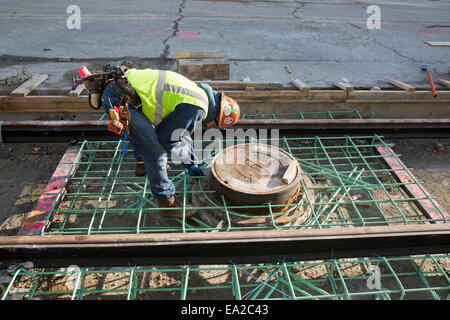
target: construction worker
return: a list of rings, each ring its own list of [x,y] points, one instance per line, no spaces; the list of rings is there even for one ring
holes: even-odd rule
[[[138,160],[142,160],[145,170],[136,170],[137,174],[146,172],[150,185],[151,191],[156,199],[162,215],[172,217],[182,217],[182,201],[175,198],[175,187],[167,173],[167,154],[178,157],[190,176],[201,176],[205,174],[198,164],[193,147],[193,142],[190,136],[199,125],[205,124],[209,127],[229,127],[235,124],[239,118],[240,110],[238,103],[233,99],[220,92],[214,91],[208,84],[198,84],[175,72],[162,70],[129,68],[122,66],[109,75],[98,76],[94,74],[84,78],[86,86],[89,91],[89,104],[97,110],[102,104],[107,115],[111,107],[119,106],[120,120],[125,125],[128,139],[132,145],[134,155]],[[196,212],[187,205],[185,212],[186,217],[190,216]],[[173,136],[175,131],[185,131],[184,135],[177,134]]]

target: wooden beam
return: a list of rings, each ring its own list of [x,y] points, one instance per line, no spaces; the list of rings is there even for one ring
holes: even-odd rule
[[[447,87],[450,87],[450,81],[441,79],[439,79],[438,82],[440,84]]]
[[[390,79],[390,84],[394,85],[395,86],[405,90],[409,92],[414,92],[416,91],[415,87],[409,85],[405,83],[398,80],[392,79],[391,81]]]
[[[444,90],[440,91],[436,99],[427,91],[408,92],[403,90],[388,90],[380,91],[356,90],[352,92],[348,92],[341,90],[313,90],[312,88],[308,94],[299,90],[256,90],[259,88],[272,85],[263,83],[221,82],[203,81],[217,88],[224,88],[224,93],[235,99],[244,105],[263,102],[276,104],[282,102],[292,103],[300,101],[308,104],[327,103],[351,103],[360,105],[373,103],[384,104],[396,103],[400,104],[411,103],[433,103],[433,110],[444,110],[446,104],[450,103],[450,90]],[[71,97],[67,95],[37,95],[21,97],[0,96],[0,113],[56,113],[84,112],[91,113],[98,113],[100,116],[101,111],[94,110],[89,106],[87,95],[75,96]],[[245,89],[234,89],[238,87],[244,88],[248,86],[257,88],[254,92],[246,92]],[[425,111],[418,117],[425,117]],[[386,108],[378,110],[383,113]],[[280,84],[274,83],[274,88]],[[436,117],[437,113],[432,116]]]
[[[78,157],[80,156],[78,147],[69,147],[66,151],[48,183],[44,191],[33,210],[29,213],[18,234],[19,235],[31,235],[40,234],[46,226],[45,224],[49,215],[53,214],[52,209],[56,209],[64,196],[66,184],[66,179],[74,175],[78,167]]]
[[[424,41],[424,43],[430,46],[435,47],[450,47],[450,42],[446,42],[432,41]]]
[[[347,90],[345,91],[350,92],[354,91],[353,85],[352,87],[351,85],[341,82],[334,82],[333,85],[343,90]]]
[[[398,182],[402,184],[402,187],[408,195],[408,196],[419,200],[413,200],[420,210],[428,219],[432,219],[434,223],[440,223],[444,222],[444,219],[448,219],[447,213],[442,210],[437,202],[430,199],[429,194],[423,187],[413,181],[418,181],[397,156],[396,158],[391,148],[383,146],[378,146],[374,150],[383,157],[382,159],[390,171],[391,169],[391,174]]]
[[[310,91],[310,87],[305,84],[305,83],[298,79],[291,79],[291,83],[300,90],[304,92],[308,92]]]
[[[26,96],[35,88],[48,78],[48,74],[38,74],[40,75],[35,75],[30,79],[25,82],[20,86],[10,93],[11,96],[22,97]]]
[[[228,90],[223,93],[239,101],[272,101],[270,102],[277,101],[318,101],[323,102],[327,101],[340,102],[345,102],[347,94],[347,91],[337,90],[323,90],[311,91],[308,96],[303,92],[296,91],[290,90],[264,90],[252,92],[251,94],[245,91],[238,91]]]
[[[346,102],[355,102],[357,101],[361,103],[396,103],[433,102],[450,102],[450,91],[441,90],[436,98],[430,95],[430,91],[420,91],[410,92],[402,90],[386,90],[380,91],[360,90],[356,90],[348,94]]]
[[[82,83],[78,85],[75,89],[70,91],[69,93],[69,97],[70,96],[76,97],[81,95],[80,94],[85,90],[83,89],[86,89],[85,85]]]
[[[222,58],[226,58],[226,54],[223,52],[179,52],[175,55],[177,59],[211,59]]]

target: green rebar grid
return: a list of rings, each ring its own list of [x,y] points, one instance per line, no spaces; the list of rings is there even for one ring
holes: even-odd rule
[[[98,268],[36,269],[18,269],[11,275],[11,279],[1,295],[2,300],[67,299],[75,300],[92,299],[179,299],[183,300],[206,299],[269,300],[320,300],[349,300],[362,299],[366,300],[417,299],[450,300],[450,254],[436,254],[405,257],[373,257],[305,262],[285,262],[245,265],[234,264],[231,260],[228,265],[214,266],[163,266],[102,269]]]
[[[447,220],[434,198],[427,194],[422,197],[410,198],[403,189],[406,185],[413,184],[424,190],[408,168],[394,169],[404,171],[410,178],[408,182],[397,182],[392,175],[393,170],[385,166],[382,156],[373,150],[378,146],[388,146],[378,135],[370,136],[317,137],[303,138],[282,137],[276,140],[268,139],[257,143],[274,144],[289,153],[298,160],[304,174],[312,183],[301,182],[304,190],[303,196],[288,205],[262,204],[251,206],[230,205],[210,187],[205,177],[190,177],[180,165],[169,162],[170,168],[168,172],[177,189],[176,196],[184,201],[183,211],[196,210],[201,213],[187,219],[165,218],[159,214],[156,202],[148,188],[149,182],[146,177],[137,177],[134,172],[137,162],[130,151],[126,154],[122,153],[121,141],[91,141],[80,144],[80,159],[76,164],[78,169],[73,177],[68,178],[66,186],[60,192],[61,203],[48,211],[47,226],[40,234],[79,234],[189,232],[229,232],[242,230],[288,229],[389,225],[404,224],[426,224],[432,222],[443,222]],[[203,150],[198,150],[207,165],[217,152],[231,144],[248,143],[250,139],[238,140],[222,139],[218,148],[211,147],[211,143],[219,143],[214,140],[203,141]],[[264,216],[272,222],[263,226],[236,226],[232,221],[236,219],[246,219],[255,217],[246,211],[258,208],[270,213]],[[311,211],[309,220],[301,224],[276,224],[276,217],[295,209]],[[439,219],[429,220],[414,203],[420,200],[428,200],[441,215]],[[200,197],[205,201],[190,208],[184,205]],[[281,213],[272,213],[279,206],[288,207]],[[204,219],[215,216],[218,220]],[[393,152],[389,156],[399,159]]]
[[[374,113],[369,107],[368,110],[364,111],[356,109],[350,110],[321,111],[317,111],[305,112],[306,111],[299,112],[277,113],[263,113],[257,110],[256,113],[252,114],[242,113],[240,117],[242,119],[316,119],[320,118],[333,119],[359,119],[376,117]]]

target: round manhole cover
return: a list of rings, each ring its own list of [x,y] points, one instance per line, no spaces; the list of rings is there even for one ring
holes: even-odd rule
[[[230,204],[239,205],[254,205],[271,203],[272,204],[286,204],[298,190],[300,185],[301,170],[299,165],[295,158],[288,153],[276,147],[269,145],[252,143],[235,145],[227,148],[222,151],[214,158],[211,166],[212,174],[212,179],[219,195],[223,195]]]

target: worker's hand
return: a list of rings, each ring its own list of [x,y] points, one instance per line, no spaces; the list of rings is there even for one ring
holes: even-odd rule
[[[192,165],[189,169],[188,167],[188,174],[191,176],[204,176],[204,172],[203,171],[199,166],[195,164],[196,165]]]

